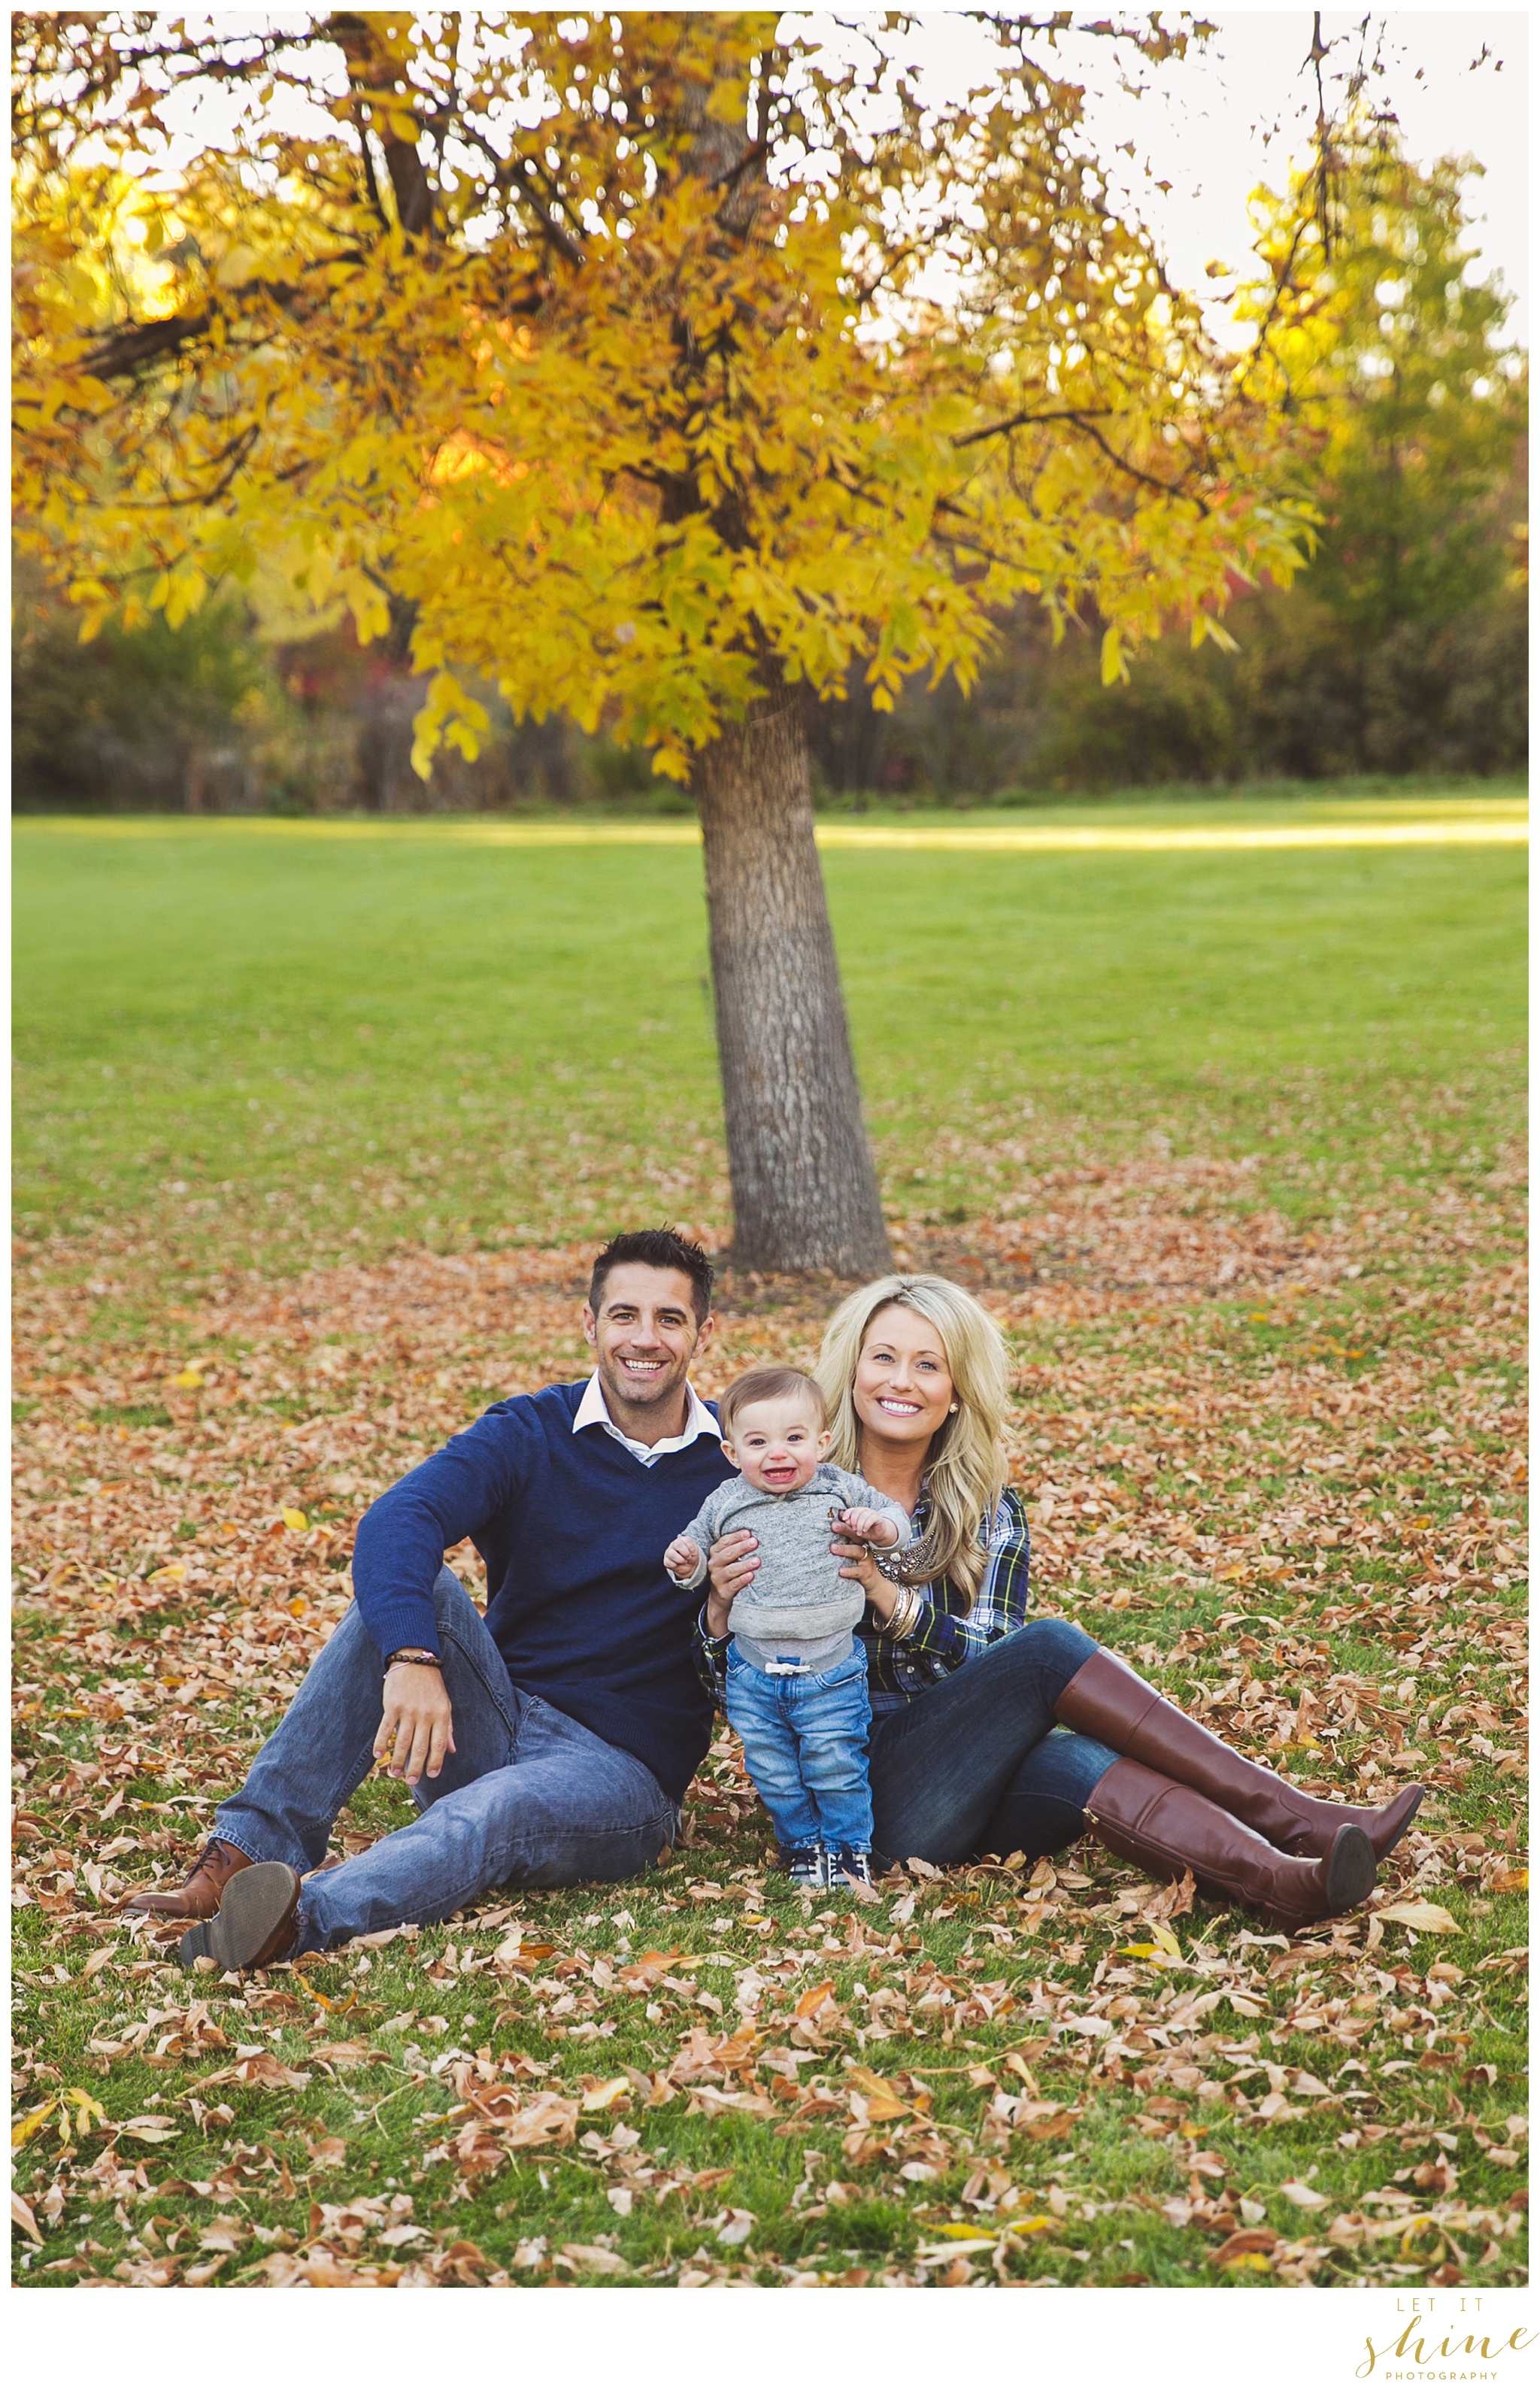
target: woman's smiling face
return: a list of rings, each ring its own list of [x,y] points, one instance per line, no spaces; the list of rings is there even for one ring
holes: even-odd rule
[[[927,1445],[945,1421],[953,1400],[953,1383],[945,1347],[936,1329],[908,1306],[892,1304],[879,1312],[866,1329],[852,1395],[862,1427],[887,1443]]]

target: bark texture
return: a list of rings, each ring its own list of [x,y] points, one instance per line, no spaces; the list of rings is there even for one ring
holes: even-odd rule
[[[873,1162],[868,1147],[814,826],[806,743],[801,709],[793,694],[763,699],[697,759],[693,784],[703,829],[716,1020],[736,1219],[734,1260],[743,1267],[772,1271],[823,1269],[852,1277],[886,1272],[892,1262]]]

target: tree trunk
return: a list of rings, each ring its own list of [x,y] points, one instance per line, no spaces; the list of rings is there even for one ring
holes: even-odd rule
[[[736,1221],[734,1261],[766,1272],[823,1269],[855,1277],[892,1269],[874,1164],[867,1143],[814,827],[804,727],[796,694],[782,692],[752,703],[748,717],[698,754],[692,780],[703,829],[715,1007]]]

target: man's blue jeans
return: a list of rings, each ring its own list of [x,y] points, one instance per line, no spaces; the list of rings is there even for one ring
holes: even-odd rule
[[[487,1890],[510,1884],[542,1888],[624,1879],[646,1869],[676,1835],[679,1811],[644,1764],[512,1683],[502,1655],[452,1571],[443,1569],[433,1591],[456,1748],[435,1781],[424,1776],[413,1793],[422,1816],[342,1864],[308,1878],[301,1899],[299,1949],[325,1950],[363,1933],[404,1923],[440,1921]],[[380,1656],[354,1604],[320,1654],[280,1726],[260,1752],[240,1795],[218,1808],[215,1832],[256,1861],[283,1861],[302,1875],[320,1871],[333,1825],[352,1793],[371,1772],[383,1706]]]
[[[805,1849],[820,1842],[830,1850],[871,1850],[872,1808],[865,1758],[869,1720],[865,1648],[857,1641],[849,1656],[821,1672],[779,1678],[753,1667],[728,1647],[724,1707],[729,1722],[742,1741],[746,1763],[784,1850]]]

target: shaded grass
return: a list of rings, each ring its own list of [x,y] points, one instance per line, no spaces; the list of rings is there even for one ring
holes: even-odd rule
[[[724,1735],[692,1794],[692,1849],[639,1883],[494,1900],[491,1925],[468,1918],[244,1985],[189,1981],[87,1905],[59,1924],[33,1906],[17,1914],[21,2058],[44,2061],[25,2105],[79,2086],[120,2125],[111,2163],[93,2120],[60,2151],[54,2121],[23,2153],[20,2187],[36,2208],[56,2181],[69,2196],[35,2267],[137,2282],[169,2266],[255,2283],[285,2249],[340,2248],[326,2207],[410,2199],[442,2281],[607,2282],[591,2255],[612,2251],[624,2282],[732,2276],[760,2283],[946,2279],[943,2229],[974,2244],[968,2279],[1085,2284],[1253,2282],[1213,2258],[1248,2203],[1315,2283],[1517,2282],[1524,2263],[1513,2157],[1487,2158],[1526,2100],[1521,1976],[1505,1960],[1525,1935],[1521,1893],[1499,1889],[1519,1785],[1467,1741],[1418,1822],[1443,1860],[1426,1890],[1454,1916],[1454,1933],[1419,1937],[1390,1928],[1368,1955],[1360,1920],[1295,1948],[1241,1946],[1257,1924],[1200,1901],[1176,1926],[1183,1965],[1168,1971],[1131,1956],[1153,1890],[1086,1845],[1041,1916],[1007,1873],[960,1873],[865,1911],[795,1894],[767,1868],[767,1834]],[[1410,1545],[1322,1553],[1311,1525],[1280,1538],[1285,1573],[1139,1551],[1111,1564],[1038,1537],[1043,1605],[1070,1610],[1186,1700],[1252,1667],[1280,1690],[1358,1672],[1419,1742],[1455,1699],[1517,1716],[1517,1594],[1478,1570],[1430,1600],[1424,1561],[1520,1535],[1505,1400],[1515,1365],[1503,1320],[1444,1275],[1433,1307],[1371,1312],[1357,1288],[1296,1304],[1214,1303],[1024,1325],[1012,1337],[1024,1398],[1017,1424],[1055,1480],[1225,1535],[1307,1497],[1335,1520],[1368,1492]],[[769,2045],[800,1992],[829,1979],[844,2019],[801,2073],[832,2089],[828,2112],[801,2124],[788,2097],[765,2118],[691,2115],[689,2083],[656,2109],[636,2090],[577,2123],[574,2143],[511,2153],[487,2177],[466,2176],[453,2148],[476,2063],[522,2056],[575,2099],[628,2071],[655,2083],[694,2024],[715,2038],[732,2025],[739,1972],[762,1955],[805,1954]],[[79,1614],[30,1602],[18,1621],[28,1806],[67,1847],[91,1825],[49,1783],[100,1752],[106,1690],[158,1674],[200,1624],[198,1603],[167,1608],[150,1590],[89,1605],[113,1630],[104,1655]],[[126,1775],[118,1825],[172,1817],[188,1847],[274,1717],[266,1701],[231,1693],[185,1745],[174,1731]],[[1103,2072],[1094,2046],[1064,2031],[1116,1968],[1148,2007],[1250,1952],[1241,2002]],[[1386,2187],[1424,2217],[1412,2180],[1450,2163],[1458,2174],[1458,2223],[1329,2250],[1320,2230]],[[912,2034],[862,1997],[928,1970],[1009,1990],[1013,2008]],[[929,2087],[928,2143],[851,2153],[850,2067]],[[176,2021],[201,1994],[228,2048],[161,2062],[90,2051],[157,2008]],[[1044,2142],[990,2135],[991,2077],[1013,2092],[1012,2050],[1073,2123]],[[633,1994],[590,1981],[653,1948],[698,1960],[683,1977],[723,2008],[665,1987]],[[1312,2078],[1279,2119],[1235,2110],[1230,2080],[1268,2069]],[[339,1836],[373,1836],[411,1816],[402,1789],[374,1778],[355,1794]],[[244,2043],[310,2078],[295,2089],[203,2085]],[[1332,1744],[1332,1783],[1347,1786],[1379,1746],[1373,1710]],[[1380,1994],[1366,2034],[1345,2037],[1302,1997],[1311,1984],[1348,2017],[1364,1986]],[[550,1954],[517,1967],[492,1963],[511,1912]],[[331,2075],[313,2047],[353,2038],[365,2056]],[[1476,1833],[1486,1856],[1460,1870],[1451,1838]],[[578,2043],[561,2031],[585,2016],[610,2033]],[[724,2246],[736,2210],[752,2218],[748,2243]],[[1325,2206],[1302,2212],[1282,2188],[1304,2184]],[[1429,2010],[1433,1966],[1456,1977]],[[387,2256],[371,2232],[358,2258],[377,2267]],[[170,1463],[187,1423],[152,1447]],[[933,2175],[898,2176],[909,2150]],[[1414,1875],[1404,1849],[1385,1878]],[[1232,1418],[1205,1410],[1222,1389]]]
[[[607,1955],[614,1970],[648,1948],[707,1956],[687,1977],[732,2015],[735,1976],[755,1955],[805,1942],[810,1960],[799,1985],[831,1978],[838,2001],[862,2019],[857,1988],[926,1962],[964,1981],[975,1953],[1024,2000],[1036,1977],[1087,1996],[1150,1893],[1092,1850],[1072,1857],[1085,1877],[1040,1939],[1023,1934],[1023,1903],[1000,1878],[946,1883],[895,1927],[891,1899],[867,1914],[794,1895],[765,1873],[763,1825],[715,1817],[702,1849],[637,1885],[517,1899],[527,1943],[549,1939],[555,1956],[498,1976],[463,1974],[495,1950],[502,1931],[452,1923],[377,1953],[337,1955],[268,1977],[272,1991],[304,1996],[293,2020],[269,2037],[258,1985],[202,1986],[147,1959],[84,1981],[88,1942],[25,1937],[19,2034],[41,2041],[62,2085],[96,2090],[114,2118],[150,2124],[152,2142],[119,2136],[121,2164],[148,2160],[149,2190],[69,2209],[45,2254],[69,2275],[147,2266],[146,2218],[163,2246],[183,2230],[182,2253],[234,2216],[241,2249],[197,2258],[228,2282],[262,2268],[254,2225],[302,2248],[321,2230],[316,2205],[408,2195],[439,2247],[469,2242],[487,2270],[543,2282],[563,2244],[616,2249],[631,2280],[727,2262],[717,2238],[732,2209],[752,2215],[751,2245],[731,2257],[750,2282],[905,2272],[945,2227],[989,2236],[1005,2186],[1021,2232],[1000,2259],[1004,2274],[1059,2283],[1214,2283],[1213,2244],[1164,2213],[1191,2186],[1252,2203],[1286,2238],[1306,2225],[1279,2188],[1306,2180],[1338,2212],[1447,2148],[1458,2153],[1464,2203],[1500,2216],[1512,2191],[1512,2168],[1489,2165],[1442,2099],[1452,2088],[1494,2128],[1525,2102],[1524,2042],[1507,1982],[1494,1978],[1455,2044],[1458,2077],[1389,2079],[1381,2072],[1404,2038],[1380,2045],[1361,2081],[1341,2078],[1318,2033],[1290,2033],[1287,2001],[1257,1988],[1250,2015],[1211,2020],[1278,2068],[1325,2073],[1338,2099],[1276,2125],[1237,2119],[1220,2096],[1236,2060],[1205,2061],[1158,2141],[1138,2128],[1147,2097],[1117,2078],[1088,2086],[1085,2046],[1049,2046],[1007,2019],[920,2040],[873,2031],[858,2054],[844,2034],[829,2064],[922,2076],[946,2151],[933,2175],[909,2185],[849,2156],[845,2108],[786,2138],[755,2119],[688,2116],[683,2093],[659,2111],[634,2102],[623,2123],[640,2142],[617,2153],[612,2107],[579,2123],[590,2144],[518,2153],[469,2190],[448,2146],[457,2127],[450,2076],[424,2077],[426,2060],[515,2052],[544,2065],[564,2093],[664,2067],[698,2007],[664,1994],[665,2020],[647,2021],[642,1996],[599,2005],[614,2033],[576,2047],[548,2031],[528,1989],[586,1993],[585,1973],[548,1981],[543,1969]],[[258,2042],[312,2081],[297,2093],[220,2086],[189,2114],[186,2093],[228,2053],[173,2069],[118,2060],[99,2078],[86,2042],[155,2001],[182,2006],[201,1993],[231,2043]],[[1337,2256],[1317,2282],[1418,2280],[1455,2251],[1470,2284],[1516,2282],[1522,2243],[1423,2232],[1370,2256]],[[1051,2144],[991,2146],[983,2129],[990,2094],[969,2080],[1024,2048],[1042,2096],[1076,2114],[1073,2133]],[[1438,1961],[1466,1972],[1523,1940],[1523,1903],[1439,1886],[1459,1931],[1437,1940]],[[1441,1817],[1486,1825],[1512,1799],[1500,1780],[1478,1770]],[[622,2218],[607,2199],[630,2158],[685,2184],[659,2207],[643,2190]],[[374,1781],[354,1798],[350,1824],[379,1831],[405,1816],[401,1790]],[[1181,1942],[1196,1961],[1231,1944],[1240,1924],[1200,1903]],[[1166,1645],[1216,1605],[1177,1599],[1145,1611],[1140,1628]],[[372,2057],[329,2079],[311,2052],[317,2035],[357,2037]],[[1487,1660],[1475,1625],[1442,1658],[1452,1680]],[[697,1804],[742,1790],[724,1750],[697,1789]],[[1333,1650],[1335,1667],[1383,1666],[1384,1647],[1348,1637]],[[1350,2152],[1337,2140],[1361,2116],[1390,2125],[1390,2139]],[[36,2203],[53,2158],[42,2145],[27,2154],[20,2182]],[[703,1874],[750,1900],[688,1899]],[[131,1801],[165,1800],[172,1781],[135,1780]],[[1414,1940],[1387,1940],[1382,1965],[1403,1971]],[[810,2173],[821,2216],[795,2199]],[[90,1738],[64,1728],[58,1754]],[[607,2282],[580,2258],[579,2277]]]

